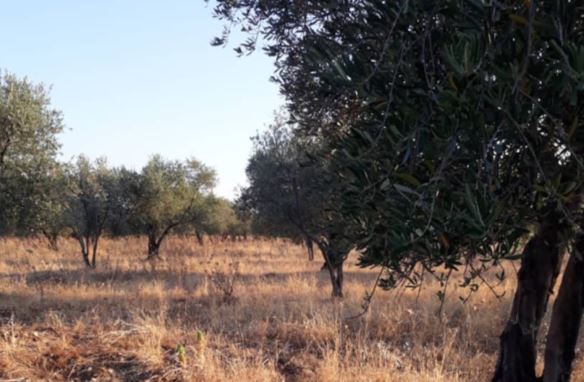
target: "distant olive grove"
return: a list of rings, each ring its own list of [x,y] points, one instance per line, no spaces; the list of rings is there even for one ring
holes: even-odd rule
[[[86,266],[93,268],[97,265],[100,239],[104,236],[144,235],[148,239],[144,248],[148,258],[158,258],[160,246],[170,233],[191,234],[200,242],[204,234],[236,237],[248,235],[249,221],[239,217],[231,202],[212,193],[218,179],[215,171],[194,158],[182,161],[166,160],[159,155],[153,155],[145,166],[139,171],[126,168],[109,166],[105,157],[93,161],[82,155],[67,164],[56,159],[60,147],[57,137],[64,129],[61,112],[52,108],[46,87],[7,73],[0,75],[0,235],[9,236],[43,235],[52,249],[57,250],[60,238],[71,237],[79,243],[80,256]]]
[[[246,37],[234,50],[243,56],[260,48],[275,61],[274,77],[287,106],[268,131],[258,136],[247,169],[249,183],[233,206],[212,194],[216,174],[197,160],[170,162],[156,156],[139,172],[107,166],[104,160],[92,162],[83,157],[72,163],[59,163],[55,158],[59,146],[54,136],[63,130],[60,112],[51,109],[45,89],[9,75],[2,76],[0,102],[0,231],[11,235],[44,233],[54,246],[64,234],[77,239],[84,263],[95,268],[99,239],[104,235],[140,234],[147,236],[145,254],[155,259],[161,244],[170,232],[221,233],[252,231],[272,236],[285,236],[305,244],[310,255],[318,247],[329,273],[334,297],[343,297],[343,265],[351,249],[358,249],[359,266],[379,269],[375,286],[420,288],[429,280],[436,280],[442,289],[436,294],[443,305],[451,275],[459,275],[470,297],[482,284],[492,290],[491,283],[505,280],[507,263],[521,259],[513,302],[500,338],[499,356],[493,371],[493,382],[569,381],[584,309],[584,10],[581,1],[521,1],[509,2],[470,0],[433,1],[296,1],[216,0],[212,14],[224,23],[226,29],[211,44],[225,46],[236,29]],[[552,309],[545,346],[543,375],[537,362],[547,307]],[[373,292],[365,295],[365,312]]]

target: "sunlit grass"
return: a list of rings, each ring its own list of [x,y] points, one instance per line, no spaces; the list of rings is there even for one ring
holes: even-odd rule
[[[447,294],[442,321],[437,317],[439,283],[430,281],[421,292],[403,288],[389,292],[377,291],[369,312],[355,319],[345,319],[359,313],[365,293],[371,289],[377,271],[360,269],[354,265],[355,257],[351,257],[346,272],[346,298],[342,301],[331,301],[328,274],[319,271],[322,262],[309,262],[303,248],[284,241],[214,241],[200,247],[193,238],[172,237],[162,249],[163,260],[155,263],[145,261],[145,238],[108,239],[103,241],[96,271],[85,270],[74,241],[64,241],[59,252],[49,251],[41,239],[0,239],[0,378],[27,378],[31,380],[91,380],[136,381],[149,380],[228,381],[485,381],[489,379],[496,359],[498,336],[504,325],[514,286],[513,276],[496,288],[504,296],[499,300],[485,287],[479,289],[465,305],[457,297],[468,293],[455,287],[461,278],[455,277]],[[234,280],[233,294],[227,297],[220,283]],[[584,381],[579,361],[572,380]]]

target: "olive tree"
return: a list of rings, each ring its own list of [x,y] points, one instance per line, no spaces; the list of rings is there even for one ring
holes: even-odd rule
[[[67,187],[66,192],[67,202],[65,214],[66,223],[71,232],[71,236],[78,241],[84,263],[87,267],[95,268],[99,242],[106,229],[109,219],[114,211],[118,208],[117,201],[120,194],[118,180],[115,172],[107,166],[105,159],[99,159],[92,163],[87,157],[79,156],[75,163],[67,167]]]
[[[266,132],[254,139],[255,147],[246,169],[249,185],[240,195],[240,203],[246,205],[251,214],[256,232],[273,236],[281,236],[316,244],[325,259],[325,266],[330,275],[332,286],[332,296],[343,297],[343,265],[352,247],[345,235],[346,226],[336,212],[336,205],[343,188],[338,179],[328,168],[325,162],[316,155],[323,149],[316,141],[297,139],[293,134],[293,130],[286,125],[284,117],[280,114]]]
[[[183,162],[164,160],[160,155],[154,155],[143,168],[134,191],[134,212],[132,216],[132,221],[137,230],[146,234],[148,238],[148,258],[152,259],[158,257],[160,247],[163,241],[173,229],[202,220],[206,213],[206,201],[216,182],[216,176],[214,171],[195,159],[190,159]]]
[[[30,233],[30,228],[40,205],[46,203],[45,193],[41,191],[50,179],[50,174],[57,168],[56,157],[59,147],[57,136],[63,130],[62,117],[60,112],[52,108],[47,88],[41,84],[37,85],[8,73],[0,73],[0,232],[8,232],[13,234]]]
[[[29,233],[41,234],[46,238],[49,248],[56,252],[59,248],[59,238],[70,234],[70,228],[68,225],[68,203],[70,202],[67,191],[69,186],[66,171],[66,167],[61,164],[55,164],[52,168],[42,174],[38,174],[30,185],[31,191],[27,193],[28,197],[25,203],[28,207],[27,211],[30,216],[28,220],[25,224]]]
[[[199,216],[190,226],[195,232],[198,238],[204,233],[211,235],[218,235],[225,239],[230,238],[235,239],[239,236],[246,236],[248,228],[245,221],[241,220],[237,213],[233,203],[227,199],[214,196],[207,197],[206,205],[207,209],[202,211]],[[202,238],[198,240],[201,242]]]
[[[576,1],[540,1],[506,2],[467,0],[443,2],[398,1],[272,2],[240,1],[217,1],[215,16],[265,37],[267,53],[276,58],[277,78],[294,117],[308,135],[326,137],[337,149],[332,160],[350,184],[341,204],[345,218],[356,221],[355,239],[363,253],[361,264],[382,266],[386,271],[384,285],[391,286],[404,277],[414,284],[419,283],[418,265],[431,272],[445,265],[448,274],[466,264],[471,269],[476,262],[497,267],[503,259],[523,259],[510,318],[501,338],[500,354],[494,381],[535,381],[536,342],[539,328],[566,247],[572,252],[554,310],[546,347],[544,381],[559,381],[568,379],[583,305],[576,302],[584,287],[584,278],[576,276],[581,266],[581,206],[584,133],[582,127],[584,76],[584,9]],[[237,48],[241,53],[253,50],[257,39],[252,38]],[[518,257],[522,240],[530,239]],[[214,42],[224,44],[226,35]]]

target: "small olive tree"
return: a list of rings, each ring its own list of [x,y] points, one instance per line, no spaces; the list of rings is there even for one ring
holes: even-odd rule
[[[207,208],[199,214],[199,218],[191,225],[197,235],[204,233],[211,235],[217,235],[224,239],[234,239],[247,236],[249,229],[249,221],[239,215],[234,203],[224,198],[214,196],[210,196],[207,200],[206,204]]]
[[[216,182],[216,176],[214,171],[195,159],[190,159],[183,162],[164,160],[160,155],[154,155],[142,170],[135,188],[133,188],[134,212],[131,217],[132,223],[138,232],[145,233],[148,238],[148,259],[158,258],[160,247],[163,241],[173,229],[193,223],[201,219],[207,209],[206,204],[207,199]]]
[[[37,234],[41,234],[46,238],[49,248],[56,252],[59,248],[59,238],[70,233],[70,228],[68,225],[68,199],[66,190],[68,189],[68,179],[66,175],[66,168],[61,164],[56,164],[53,167],[44,173],[37,176],[31,186],[31,191],[28,195],[27,204],[32,207],[29,211],[30,216],[26,225],[27,230]]]
[[[331,278],[333,297],[343,297],[343,265],[352,247],[345,234],[347,225],[336,212],[336,205],[342,192],[342,180],[331,171],[322,156],[326,149],[317,141],[297,139],[281,114],[264,134],[255,138],[255,151],[250,159],[246,170],[250,185],[242,191],[238,204],[246,206],[252,217],[252,225],[257,233],[275,236],[283,236],[299,241],[316,244],[323,256]]]
[[[93,163],[86,157],[80,156],[75,163],[67,167],[67,203],[65,219],[73,237],[78,241],[85,265],[91,268],[95,268],[99,241],[106,229],[108,221],[112,213],[117,207],[116,203],[119,193],[119,183],[115,171],[111,170],[104,159],[98,159]]]

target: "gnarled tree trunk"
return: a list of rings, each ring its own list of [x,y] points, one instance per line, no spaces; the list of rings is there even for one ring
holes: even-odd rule
[[[91,263],[89,258],[89,254],[88,247],[83,239],[79,239],[82,255],[84,263],[87,267],[91,267]]]
[[[313,243],[310,237],[306,237],[305,240],[305,244],[308,254],[308,259],[309,261],[313,261],[314,259],[314,248]]]
[[[343,298],[343,270],[344,256],[340,256],[340,254],[334,252],[330,245],[322,252],[325,258],[325,263],[323,266],[328,270],[331,281],[332,289],[332,298]]]
[[[329,267],[329,273],[331,278],[332,290],[332,297],[339,298],[343,298],[343,264],[341,261],[339,264]]]
[[[177,227],[181,222],[175,222],[166,226],[165,228],[157,239],[157,231],[152,225],[148,229],[148,255],[147,259],[151,260],[159,257],[159,250],[161,245],[163,241],[173,228]]]
[[[89,237],[84,237],[79,234],[75,232],[71,236],[76,239],[79,243],[83,261],[86,266],[90,268],[91,268],[91,263],[89,257]]]
[[[324,258],[325,262],[321,269],[327,269],[331,280],[332,290],[332,298],[343,298],[343,264],[346,256],[341,256],[343,253],[337,253],[333,248],[333,244],[315,240]]]
[[[157,239],[155,234],[153,230],[148,233],[148,259],[153,259],[158,257],[159,255],[160,243]]]
[[[580,234],[577,238],[571,255],[564,273],[561,285],[553,308],[550,326],[548,333],[545,354],[545,364],[543,382],[560,382],[569,381],[572,362],[575,356],[575,349],[583,311],[584,295],[584,235]]]
[[[518,283],[509,320],[500,338],[500,351],[493,382],[527,382],[536,381],[535,369],[536,357],[536,345],[538,330],[546,309],[548,300],[558,275],[562,257],[562,251],[560,247],[560,235],[562,228],[557,218],[553,216],[545,220],[535,235],[529,241],[524,250],[520,270],[518,276]]]

